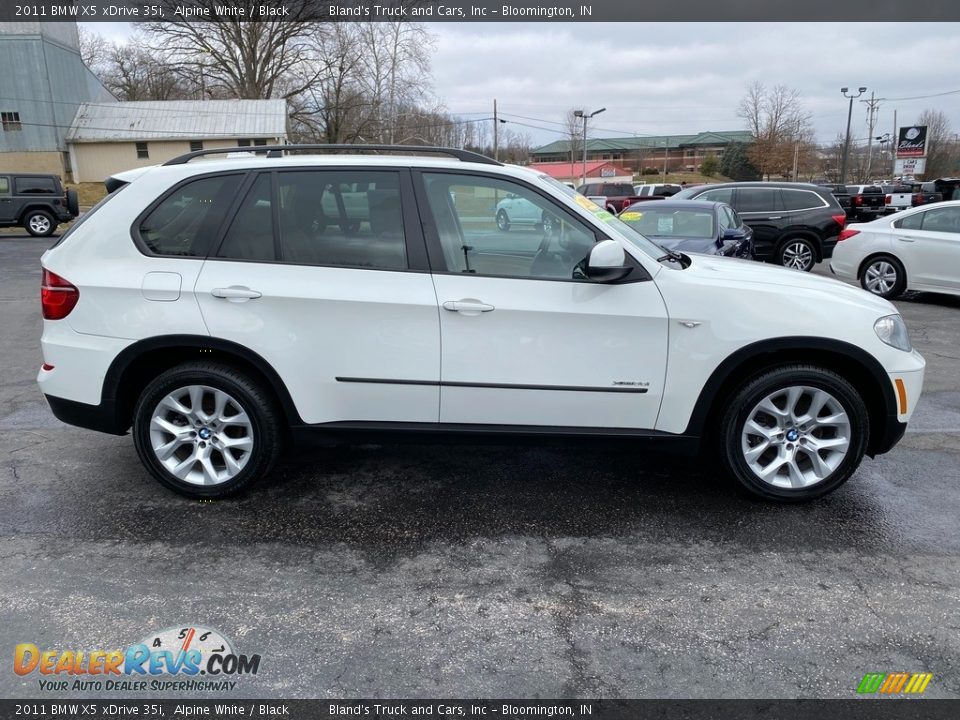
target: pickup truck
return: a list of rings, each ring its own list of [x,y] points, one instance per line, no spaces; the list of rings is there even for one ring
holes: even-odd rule
[[[942,200],[955,200],[960,199],[960,178],[938,178],[932,181],[922,182],[920,190],[925,193],[939,193]]]
[[[914,206],[914,187],[906,185],[882,185],[881,187],[885,194],[885,212],[889,214],[897,212],[901,210],[908,209]]]
[[[867,221],[875,219],[885,213],[886,197],[882,187],[878,185],[846,185],[847,190],[851,197],[851,213],[852,219]]]
[[[615,215],[628,206],[644,199],[635,194],[633,185],[626,183],[587,183],[577,188],[577,192],[589,198]],[[661,198],[645,198],[649,199],[663,199]]]

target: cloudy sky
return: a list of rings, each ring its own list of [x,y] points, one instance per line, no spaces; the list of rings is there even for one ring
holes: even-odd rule
[[[800,90],[821,142],[830,142],[846,127],[847,103],[839,88],[865,86],[882,98],[875,135],[892,132],[894,109],[900,126],[912,123],[925,108],[942,109],[951,120],[954,132],[960,132],[960,76],[956,72],[960,49],[960,23],[885,23],[852,25],[844,23],[543,23],[436,23],[427,25],[434,36],[433,91],[449,112],[468,118],[490,117],[495,97],[502,116],[538,143],[559,139],[562,116],[569,107],[606,108],[593,122],[591,136],[682,134],[711,130],[744,129],[735,111],[749,83],[758,80],[768,85],[784,84]],[[853,138],[867,138],[866,105],[854,102]],[[130,31],[125,24],[86,24],[93,30],[120,40]]]

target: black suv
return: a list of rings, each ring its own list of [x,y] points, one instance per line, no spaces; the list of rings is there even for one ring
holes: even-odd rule
[[[752,230],[755,255],[758,259],[809,272],[816,263],[831,257],[840,232],[846,225],[846,213],[830,190],[813,184],[784,182],[739,182],[700,186],[686,189],[674,195],[674,199],[693,199],[723,202],[732,206]]]
[[[74,190],[65,190],[57,175],[0,173],[0,227],[21,226],[34,236],[49,236],[54,232],[59,224],[71,221],[79,214],[78,197]]]

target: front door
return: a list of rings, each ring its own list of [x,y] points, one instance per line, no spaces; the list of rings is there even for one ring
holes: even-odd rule
[[[442,344],[440,422],[519,426],[653,429],[663,392],[667,350],[667,311],[657,288],[638,265],[632,282],[607,285],[579,278],[576,268],[599,238],[593,229],[553,200],[524,183],[465,172],[425,172],[416,177],[420,210],[429,244],[440,314]],[[550,222],[502,232],[495,220],[496,197],[510,192],[535,206]]]
[[[10,177],[0,175],[0,223],[10,223],[16,221],[14,204],[11,196]]]

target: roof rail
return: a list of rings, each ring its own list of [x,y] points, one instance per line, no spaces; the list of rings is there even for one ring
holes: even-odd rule
[[[461,161],[495,165],[503,164],[482,154],[460,149],[425,146],[392,145],[378,144],[291,144],[287,145],[254,146],[215,148],[187,153],[167,161],[162,165],[169,166],[187,164],[193,159],[209,155],[234,153],[238,152],[264,154],[269,158],[282,157],[284,153],[304,151],[322,152],[327,151],[342,152],[346,151],[359,152],[371,151],[380,152],[396,152],[412,154],[426,153],[448,155]]]

